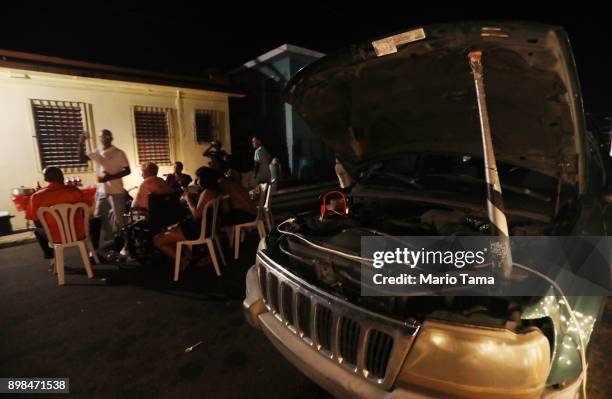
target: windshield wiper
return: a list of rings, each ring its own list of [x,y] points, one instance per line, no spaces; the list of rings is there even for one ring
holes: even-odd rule
[[[425,187],[417,181],[419,179],[404,176],[400,174],[387,171],[375,170],[367,174],[363,180],[369,180],[373,176],[378,175],[393,178],[393,179],[406,184],[414,188],[421,190]]]
[[[511,192],[518,193],[543,201],[548,202],[552,202],[552,197],[543,193],[537,192],[527,188],[504,184],[502,182],[501,187],[505,190]],[[433,174],[429,174],[424,177],[429,177],[442,178],[447,180],[463,182],[470,183],[481,183],[486,184],[486,180],[467,175],[455,175]]]

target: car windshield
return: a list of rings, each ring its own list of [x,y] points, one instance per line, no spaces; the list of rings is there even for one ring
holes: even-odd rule
[[[390,189],[418,189],[448,191],[474,191],[479,187],[484,190],[486,186],[484,170],[484,164],[482,159],[469,156],[421,154],[406,154],[405,156],[389,159],[373,164],[360,172],[359,183],[365,186],[383,186]],[[547,202],[552,201],[558,188],[558,179],[527,169],[498,162],[498,172],[502,186],[502,190],[521,194]]]

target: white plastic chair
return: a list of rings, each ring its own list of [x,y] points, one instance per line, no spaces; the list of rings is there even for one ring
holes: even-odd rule
[[[239,259],[241,236],[241,229],[256,228],[258,232],[260,239],[263,239],[266,235],[266,223],[269,213],[269,209],[271,188],[271,184],[263,184],[263,188],[260,196],[260,200],[257,209],[257,216],[253,221],[233,226],[233,233],[230,242],[234,249],[234,259]]]
[[[89,219],[90,213],[89,206],[84,203],[79,203],[71,204],[65,203],[56,205],[49,207],[42,207],[38,209],[37,214],[49,242],[49,247],[53,248],[55,257],[54,268],[58,275],[58,285],[65,285],[64,260],[64,248],[78,246],[88,278],[93,278],[93,273],[89,259],[88,250],[91,251],[95,262],[100,263],[92,244],[89,233]],[[75,217],[79,211],[82,211],[85,234],[84,238],[79,239],[76,232]],[[50,230],[45,215],[51,215],[57,225],[60,236],[60,242],[55,242]]]
[[[215,245],[219,251],[219,255],[224,266],[226,265],[225,259],[218,235],[216,229],[220,202],[222,198],[218,197],[213,200],[209,201],[205,206],[202,213],[202,222],[200,236],[195,240],[187,240],[177,242],[174,276],[174,281],[178,281],[180,270],[182,247],[184,245],[189,246],[190,250],[195,245],[201,245],[206,244],[208,248],[215,271],[218,277],[222,275],[219,266],[215,250]],[[210,234],[207,236],[207,224],[211,222],[207,216],[211,207],[212,207],[212,228]]]

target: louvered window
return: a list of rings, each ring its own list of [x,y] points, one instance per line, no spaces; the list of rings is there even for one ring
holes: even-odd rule
[[[196,139],[198,143],[207,143],[219,139],[223,136],[224,122],[225,117],[224,112],[215,110],[196,110],[195,115],[195,123]]]
[[[88,132],[87,106],[83,103],[75,102],[32,99],[31,103],[36,134],[36,138],[41,167],[56,166],[69,172],[87,170],[88,162],[81,162],[78,156],[78,142],[80,134]]]
[[[138,156],[139,163],[146,162],[154,162],[158,164],[171,164],[170,147],[169,122],[169,110],[164,108],[146,107],[137,106],[134,110],[135,128]]]

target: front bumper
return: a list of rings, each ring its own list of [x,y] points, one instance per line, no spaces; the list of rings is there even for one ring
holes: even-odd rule
[[[271,311],[264,303],[259,282],[258,269],[257,264],[248,271],[246,280],[247,294],[243,303],[246,320],[254,327],[261,329],[274,346],[293,364],[303,373],[322,387],[338,397],[365,398],[371,399],[384,398],[436,398],[449,396],[440,392],[432,391],[413,384],[403,383],[384,386],[372,383],[354,370],[350,370],[336,362],[322,360],[320,352],[304,341],[296,332],[289,329],[286,324],[280,321],[277,314]],[[561,389],[547,388],[541,395],[545,398],[575,398],[579,387],[579,381],[575,381]]]

